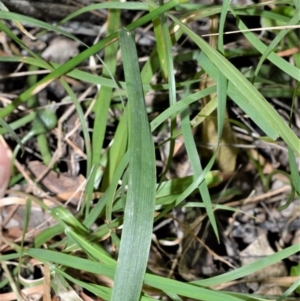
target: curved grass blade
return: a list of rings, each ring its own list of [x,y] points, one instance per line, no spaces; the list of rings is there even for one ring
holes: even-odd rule
[[[128,191],[125,208],[124,217],[124,223],[121,241],[118,261],[111,301],[135,301],[139,300],[146,268],[150,246],[152,233],[153,216],[155,201],[156,180],[155,159],[155,153],[149,124],[147,116],[138,61],[137,53],[134,40],[130,32],[125,29],[121,29],[120,34],[120,42],[124,65],[124,71],[128,93],[129,117],[129,172]]]
[[[237,279],[249,275],[284,259],[300,251],[300,246],[296,244],[286,248],[273,254],[266,257],[258,260],[252,263],[237,269],[221,275],[207,279],[190,282],[195,285],[204,286],[210,286],[219,284]]]
[[[268,56],[268,60],[270,61],[280,69],[298,81],[300,81],[300,72],[298,68],[294,66],[284,59],[273,52],[271,52]],[[260,53],[264,55],[268,50],[268,47],[262,42],[251,32],[249,30],[245,24],[239,19],[238,24],[239,29],[241,30],[245,37]]]
[[[265,60],[272,52],[277,45],[290,31],[290,29],[286,29],[281,31],[277,34],[275,38],[270,44],[265,51],[259,61],[256,67],[254,74],[254,78],[257,77],[259,71],[262,65]],[[300,18],[300,11],[298,10],[295,15],[287,24],[288,25],[295,25],[299,22]]]
[[[15,21],[12,22],[20,29],[21,33],[22,32],[31,39],[34,40],[36,40],[36,38],[27,31],[20,22],[15,20]],[[0,1],[0,10],[4,11],[5,12],[9,12],[9,11],[5,5]]]
[[[280,133],[280,135],[290,147],[294,150],[297,155],[300,155],[299,140],[294,133],[282,119],[269,103],[264,99],[264,103],[269,110],[267,108],[268,113],[265,116],[265,111],[259,103],[259,104],[253,99],[249,99],[249,95],[248,95],[239,88],[233,85],[233,83],[229,82],[228,87],[228,96],[234,100],[241,109],[248,114],[255,123],[268,135],[272,138],[276,138],[277,134],[275,133]],[[210,61],[202,52],[198,59],[201,65],[206,71],[210,76],[216,80],[218,75],[217,67],[213,64]]]
[[[0,127],[0,135],[6,132],[4,132],[4,131],[8,132],[20,146],[23,152],[24,150],[24,146],[22,142],[15,132],[14,133],[14,128],[10,125],[5,122],[6,121],[1,118],[0,119],[0,124],[3,128],[3,131],[1,132],[2,129]]]
[[[28,99],[42,90],[49,84],[63,75],[68,73],[83,61],[101,50],[109,44],[115,42],[118,38],[118,32],[115,32],[79,54],[75,57],[71,59],[63,65],[59,67],[46,76],[34,85],[21,94],[11,103],[4,108],[0,110],[0,118],[6,117],[9,114],[15,109],[22,103],[26,102]],[[154,18],[163,13],[171,9],[180,3],[185,2],[182,0],[173,0],[157,8],[153,11],[140,18],[136,21],[128,25],[128,30],[133,30],[146,23],[150,21]],[[1,17],[1,11],[0,13],[0,19]]]
[[[92,4],[79,9],[66,17],[58,23],[63,24],[80,15],[87,12],[96,10],[105,9],[126,10],[147,10],[148,6],[144,3],[134,2],[123,2],[125,3],[119,2],[106,2],[104,3]]]
[[[197,179],[203,172],[202,164],[199,159],[199,156],[195,142],[190,123],[190,117],[189,119],[188,109],[186,109],[182,112],[181,116],[182,132],[184,137],[186,150],[193,169],[194,175],[194,179]],[[208,217],[218,241],[219,241],[219,236],[216,221],[213,210],[210,196],[209,192],[208,187],[204,180],[199,186],[199,191],[206,209]]]
[[[159,20],[163,42],[157,39],[157,45],[158,55],[161,62],[161,66],[163,76],[165,76],[167,81],[169,85],[169,106],[175,105],[176,101],[176,86],[174,66],[173,62],[172,53],[172,43],[169,32],[166,18],[164,14],[161,14]],[[166,162],[163,173],[162,173],[160,182],[164,180],[171,166],[175,145],[175,139],[171,139],[169,145],[169,149]],[[176,116],[175,114],[170,117],[170,126],[171,136],[174,136],[176,129]],[[163,0],[159,2],[163,5]],[[160,51],[161,52],[165,53],[160,55]],[[160,33],[157,32],[156,35]]]
[[[93,128],[92,141],[92,166],[99,166],[101,157],[101,152],[103,148],[103,144],[105,136],[106,127],[107,119],[106,117],[108,114],[110,106],[110,101],[112,98],[113,89],[109,87],[101,87],[97,97],[96,102],[94,106],[95,116]],[[105,48],[104,55],[104,61],[103,63],[105,67],[102,72],[103,77],[108,77],[114,78],[116,69],[117,61],[118,43],[112,43]],[[120,26],[120,10],[111,10],[109,13],[109,17],[107,21],[107,35],[111,35],[113,32],[117,31]],[[85,203],[85,211],[86,217],[89,213],[90,209],[90,200],[92,195],[96,176],[96,172],[92,172],[87,184],[87,186],[85,190],[86,194]]]
[[[171,15],[169,15],[181,28],[202,50],[209,59],[218,69],[238,91],[239,90],[245,98],[244,102],[250,109],[257,108],[255,112],[251,110],[245,112],[253,119],[260,117],[264,122],[260,124],[265,132],[265,127],[273,129],[270,136],[274,141],[279,136],[300,156],[299,141],[295,134],[273,108],[250,82],[225,58],[191,30],[187,26]],[[300,79],[300,73],[298,69],[298,76]],[[226,91],[222,92],[226,94]],[[257,112],[259,113],[257,117]]]

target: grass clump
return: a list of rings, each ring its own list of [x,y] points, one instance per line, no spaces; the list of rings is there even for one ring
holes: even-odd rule
[[[275,281],[280,291],[275,294],[247,287],[249,282],[267,282],[258,272],[266,271],[299,253],[299,245],[287,238],[282,246],[245,263],[242,258],[230,258],[228,242],[234,223],[229,223],[238,216],[248,216],[247,224],[260,223],[255,211],[267,207],[254,202],[262,196],[277,191],[272,184],[278,180],[284,187],[284,201],[275,201],[268,208],[280,213],[294,205],[300,193],[299,165],[300,141],[296,134],[300,74],[299,43],[300,8],[297,1],[263,3],[247,5],[231,5],[230,1],[223,1],[222,5],[207,5],[174,0],[164,3],[147,0],[142,2],[109,2],[86,5],[54,25],[4,9],[0,13],[0,30],[14,46],[14,50],[6,49],[7,42],[3,42],[3,55],[0,59],[3,66],[20,64],[20,68],[3,74],[4,86],[12,79],[13,97],[8,90],[0,109],[1,133],[11,148],[15,147],[16,157],[7,195],[3,195],[3,208],[12,204],[23,209],[18,236],[3,235],[0,260],[3,272],[1,288],[6,299],[11,292],[15,299],[22,300],[31,295],[29,286],[33,286],[47,301],[55,294],[67,300],[79,300],[86,298],[93,300],[231,300],[295,300],[299,282],[294,276],[266,274]],[[80,51],[73,57],[55,59],[55,52],[48,60],[28,42],[28,37],[37,41],[46,40],[49,33],[75,42]],[[106,16],[98,37],[92,39],[63,29],[81,14],[100,12]],[[205,255],[220,263],[221,268],[204,278]],[[239,242],[237,254],[245,247],[244,242],[231,238],[231,244]],[[275,157],[278,148],[283,153],[285,164]],[[245,186],[244,175],[255,178],[251,185]],[[240,291],[226,289],[238,284],[245,288]],[[43,220],[33,223],[38,217],[36,209],[44,214]],[[254,204],[251,212],[243,205],[248,202]],[[14,77],[27,78],[19,86]],[[227,249],[227,255],[217,253],[218,248]],[[248,27],[256,21],[259,31]],[[260,193],[252,195],[250,191],[262,188]],[[56,120],[48,126],[48,115]],[[6,219],[2,231],[8,231]],[[194,214],[192,221],[187,220],[190,213]],[[264,33],[260,24],[269,29]],[[207,27],[202,27],[200,21],[206,22]],[[279,281],[288,278],[283,286]],[[23,154],[16,153],[21,146]]]

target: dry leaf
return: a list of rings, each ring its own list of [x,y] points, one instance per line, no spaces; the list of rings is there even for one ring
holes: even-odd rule
[[[40,183],[50,192],[56,195],[60,200],[67,201],[71,196],[79,198],[82,191],[80,189],[85,181],[85,178],[81,175],[74,177],[67,176],[62,174],[59,174],[51,170],[41,179]],[[49,168],[38,161],[33,161],[28,164],[28,169],[32,172],[35,177],[37,177],[45,172]]]

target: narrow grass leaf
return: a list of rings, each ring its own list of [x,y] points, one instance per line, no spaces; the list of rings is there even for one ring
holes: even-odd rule
[[[271,52],[268,56],[268,60],[270,61],[276,66],[284,72],[292,77],[298,81],[300,81],[300,74],[299,69],[291,64],[283,58],[279,56],[273,52]],[[237,24],[239,28],[242,32],[248,41],[262,54],[263,54],[267,51],[268,47],[251,32],[249,30],[245,24],[239,19]]]
[[[0,11],[0,19],[9,20],[13,21],[17,20],[23,23],[30,24],[40,28],[47,29],[45,30],[56,32],[79,42],[82,44],[82,42],[75,36],[60,28],[56,26],[54,26],[49,23],[44,22],[40,20],[29,17],[25,15],[9,12]]]
[[[4,129],[0,129],[0,135],[6,133],[6,132],[10,134],[18,144],[21,148],[23,152],[24,150],[24,144],[23,146],[22,142],[18,136],[13,130],[17,128],[12,125],[13,124],[7,124],[1,117],[0,120],[0,124],[3,128]],[[29,121],[31,121],[30,119]]]
[[[49,210],[52,217],[59,223],[64,226],[68,226],[71,227],[79,232],[86,234],[89,234],[88,229],[84,226],[82,224],[68,209],[62,206],[58,206],[54,207]]]
[[[153,131],[160,125],[164,122],[171,116],[175,114],[189,106],[191,103],[195,102],[201,98],[205,97],[210,94],[214,93],[216,90],[216,86],[212,86],[205,89],[195,93],[187,96],[182,99],[169,107],[164,111],[157,116],[151,123],[151,131]]]
[[[36,113],[34,112],[32,112],[23,117],[22,117],[15,121],[8,124],[2,119],[0,117],[0,124],[2,127],[1,129],[0,127],[0,132],[1,136],[3,134],[9,133],[17,142],[21,142],[20,138],[14,133],[14,130],[18,129],[27,124],[28,123],[32,122],[35,118],[36,117]]]
[[[117,301],[121,300],[128,301],[132,301],[139,300],[148,258],[152,234],[152,229],[155,200],[156,177],[155,162],[155,152],[147,116],[143,91],[134,39],[129,31],[125,29],[120,29],[120,42],[123,59],[126,84],[128,93],[129,109],[129,174],[128,191],[126,201],[124,216],[124,223],[121,241],[118,261],[111,301]]]
[[[109,44],[115,42],[118,38],[118,34],[119,33],[115,32],[79,54],[78,55],[56,69],[39,81],[34,85],[22,93],[11,103],[4,108],[0,110],[0,118],[6,117],[9,114],[21,104],[27,101],[31,97],[41,91],[45,87],[52,82],[57,79],[61,76],[68,73],[83,61],[87,59],[91,56],[97,53]],[[172,0],[149,13],[128,25],[128,30],[133,30],[152,20],[154,18],[167,11],[171,9],[178,4],[184,2],[181,0]],[[0,19],[3,12],[0,11]]]
[[[115,88],[116,88],[116,83],[114,80],[97,75],[82,71],[83,70],[74,69],[66,74],[71,77],[82,81],[87,83]],[[37,66],[44,69],[49,69],[48,64],[44,61],[29,57],[0,57],[0,62],[19,62],[23,63]],[[158,85],[150,84],[146,84],[151,80],[145,80],[143,86],[144,91],[158,91],[165,90],[169,89],[169,83],[163,84],[156,84]],[[199,79],[194,80],[189,80],[181,82],[177,80],[176,88],[180,88],[192,85],[192,84],[199,83]],[[122,89],[125,89],[126,85],[124,81],[119,81],[118,84]],[[50,64],[56,69],[60,67],[60,65],[55,63]],[[125,95],[126,91],[121,91]]]
[[[179,194],[183,192],[189,185],[193,183],[194,179],[193,175],[180,178],[176,178],[163,182],[159,185],[157,185],[157,189],[156,198],[159,198],[170,195]],[[205,178],[206,183],[208,186],[213,185],[218,183],[223,180],[222,179],[221,173],[217,171],[210,171]]]
[[[289,146],[288,149],[288,154],[289,162],[291,173],[292,182],[295,189],[298,195],[300,196],[300,176],[296,159],[295,155],[293,151]],[[299,149],[300,147],[300,142],[299,144]]]
[[[269,45],[261,57],[257,65],[254,73],[254,77],[256,77],[263,63],[281,40],[290,32],[290,29],[286,29],[282,30],[277,34],[275,38]],[[299,22],[300,18],[300,11],[298,10],[295,15],[286,25],[295,25]]]
[[[94,245],[89,241],[87,240],[87,236],[83,237],[83,236],[77,233],[69,227],[66,227],[65,232],[68,237],[72,239],[79,248],[91,257],[98,261],[100,261],[106,264],[113,266],[115,265],[115,260],[114,260],[108,256],[104,250]]]
[[[279,115],[268,102],[264,100],[266,107],[269,107],[268,116],[265,115],[265,110],[259,110],[263,107],[258,103],[253,100],[255,99],[249,99],[249,95],[248,95],[243,91],[241,91],[241,87],[239,88],[235,86],[229,81],[228,88],[228,95],[232,100],[236,102],[239,107],[250,116],[253,121],[269,136],[273,139],[275,139],[278,132],[285,141],[288,145],[291,145],[292,149],[300,156],[299,140],[295,134],[282,119]],[[198,59],[201,65],[206,71],[210,76],[216,80],[218,75],[217,67],[202,53],[201,53]]]
[[[224,31],[225,23],[227,12],[230,6],[231,0],[224,0],[223,3],[222,7],[221,12],[219,23],[219,27],[218,44],[218,49],[223,55],[224,53]]]
[[[60,269],[56,267],[51,268],[55,273],[60,275],[62,276],[70,282],[72,282],[78,286],[83,288],[88,291],[89,291],[97,296],[98,296],[103,300],[109,300],[110,296],[111,289],[109,288],[94,284],[95,283],[88,283],[80,280],[75,277],[72,276]],[[64,300],[68,300],[69,301],[68,295],[66,299],[65,297]]]
[[[167,57],[166,59],[167,52],[169,49],[167,45],[166,46],[167,41],[165,39],[163,31],[163,27],[165,23],[165,19],[162,14],[161,16],[156,18],[152,20],[156,44],[156,49],[157,49],[156,53],[158,56],[160,64],[159,63],[163,78],[166,79],[168,76]],[[155,8],[151,6],[149,6],[149,11],[153,11]]]
[[[181,119],[182,131],[185,143],[185,147],[194,173],[194,179],[197,179],[203,172],[203,171],[195,141],[191,128],[189,114],[188,109],[185,109],[181,114]],[[213,210],[210,196],[209,192],[208,187],[205,181],[201,181],[203,182],[199,186],[199,191],[201,195],[203,203],[205,204],[205,208],[211,224],[213,228],[215,235],[219,241],[219,236],[216,222]]]
[[[218,132],[218,145],[220,142],[222,133],[225,120],[226,109],[227,91],[227,80],[225,76],[222,72],[218,72],[217,83],[217,110]],[[223,32],[224,32],[225,23],[227,12],[230,6],[231,0],[224,0],[223,2],[221,14],[219,24],[218,46],[218,50],[223,56],[224,54],[224,36]]]
[[[258,91],[231,63],[191,30],[176,18],[170,15],[170,16],[195,43],[202,49],[205,54],[224,75],[234,87],[238,89],[246,99],[247,102],[251,103],[253,107],[259,108],[260,115],[266,125],[269,124],[274,129],[273,133],[270,137],[274,140],[279,136],[298,154],[300,155],[300,151],[298,147],[299,140],[296,136],[274,109],[264,98]],[[251,118],[255,118],[256,112],[250,111],[246,112]],[[265,131],[264,125],[261,129]],[[300,72],[298,72],[299,78],[300,76]]]
[[[153,275],[147,274],[145,277],[145,284],[164,291],[172,292],[172,293],[191,298],[194,300],[217,301],[221,300],[224,301],[240,301],[245,300],[238,297],[234,297],[229,295],[224,292],[220,292],[207,289],[195,286],[191,283],[186,283],[180,282],[175,280]]]
[[[45,229],[34,238],[34,246],[37,248],[41,246],[48,241],[50,241],[54,236],[59,235],[64,232],[64,228],[61,224],[57,224],[57,225],[52,226]]]
[[[80,270],[97,274],[101,274],[113,278],[115,270],[115,265],[109,265],[95,261],[90,259],[86,259],[75,256],[61,252],[54,251],[50,250],[33,248],[30,248],[26,250],[25,254],[34,258],[36,258],[43,262],[51,262],[55,264],[62,265],[67,267],[71,267]]]
[[[109,218],[111,210],[110,206],[112,205],[113,199],[113,195],[118,185],[119,180],[120,180],[125,169],[128,164],[129,158],[129,153],[127,152],[124,156],[116,170],[114,176],[110,185],[103,196],[102,197],[93,208],[85,219],[84,221],[84,225],[89,229],[100,215],[104,207],[105,206],[109,207],[106,210]]]
[[[103,178],[100,191],[105,191],[110,184],[122,159],[124,156],[126,151],[128,138],[127,135],[128,131],[127,126],[127,121],[128,107],[126,107],[120,119],[116,130],[114,135],[113,142],[111,146],[107,152],[108,161]]]
[[[104,9],[126,10],[146,10],[149,8],[146,4],[138,2],[118,2],[112,1],[114,2],[109,2],[94,4],[88,5],[70,14],[59,22],[59,24],[63,24],[80,15],[87,12],[92,11]]]
[[[275,300],[277,301],[281,301],[288,300],[288,296],[291,294],[300,287],[300,278],[298,278],[298,280],[293,283],[282,295],[282,296],[279,297]]]
[[[107,119],[108,113],[110,106],[113,91],[111,87],[101,86],[100,90],[97,96],[95,105],[94,106],[95,117],[94,121],[92,139],[92,164],[96,170],[100,163],[101,153],[105,136]],[[105,48],[104,55],[104,61],[103,63],[104,67],[102,73],[103,77],[113,78],[115,74],[116,69],[117,59],[118,43],[112,43]],[[108,36],[117,31],[120,26],[120,10],[109,10],[109,16],[107,22],[107,34]],[[92,172],[89,178],[85,192],[86,192],[85,201],[85,215],[88,216],[90,209],[90,201],[93,191],[96,176],[96,172]],[[116,82],[114,87],[118,88]]]
[[[164,14],[160,15],[160,19],[163,41],[163,45],[161,45],[160,50],[158,47],[158,55],[162,57],[161,59],[165,60],[164,66],[166,70],[163,70],[167,73],[165,75],[167,81],[169,85],[169,107],[176,103],[176,87],[175,74],[172,55],[172,43],[170,38],[170,34],[168,28],[166,17]],[[171,139],[169,146],[169,151],[163,173],[161,176],[161,181],[163,181],[171,166],[172,162],[175,145],[175,139]],[[171,136],[174,136],[176,129],[176,116],[175,114],[170,117],[170,126]],[[164,51],[164,54],[162,55],[159,54],[160,51]]]
[[[286,248],[271,255],[265,257],[247,265],[239,268],[233,271],[214,277],[207,279],[190,282],[195,285],[206,286],[211,286],[238,279],[245,276],[249,275],[269,266],[286,258],[300,251],[299,243]]]
[[[207,174],[208,174],[212,167],[215,161],[217,153],[215,152],[204,169],[200,176],[191,183],[176,199],[173,204],[170,205],[165,208],[155,217],[155,221],[159,220],[162,217],[176,206],[177,206],[182,202],[198,188],[200,184],[204,181]]]

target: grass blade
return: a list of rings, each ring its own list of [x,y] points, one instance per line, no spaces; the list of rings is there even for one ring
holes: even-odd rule
[[[245,111],[252,119],[260,117],[262,121],[261,125],[263,130],[270,127],[274,130],[269,134],[274,141],[279,136],[300,156],[299,140],[295,134],[273,108],[258,91],[257,89],[253,87],[249,81],[228,61],[219,53],[185,25],[176,18],[170,15],[170,16],[181,28],[202,50],[205,54],[224,75],[233,86],[242,93],[245,98],[243,101],[248,107],[249,111]],[[298,74],[300,77],[300,73],[298,69]],[[257,112],[251,110],[252,108]],[[226,91],[222,92],[226,94]]]
[[[124,217],[124,224],[121,241],[117,268],[111,301],[117,301],[121,300],[128,301],[132,301],[139,300],[146,268],[151,240],[156,184],[155,155],[144,99],[144,94],[138,63],[138,59],[134,40],[130,32],[125,29],[121,29],[120,34],[120,42],[124,65],[124,69],[129,101],[129,174],[128,191],[125,208]]]

